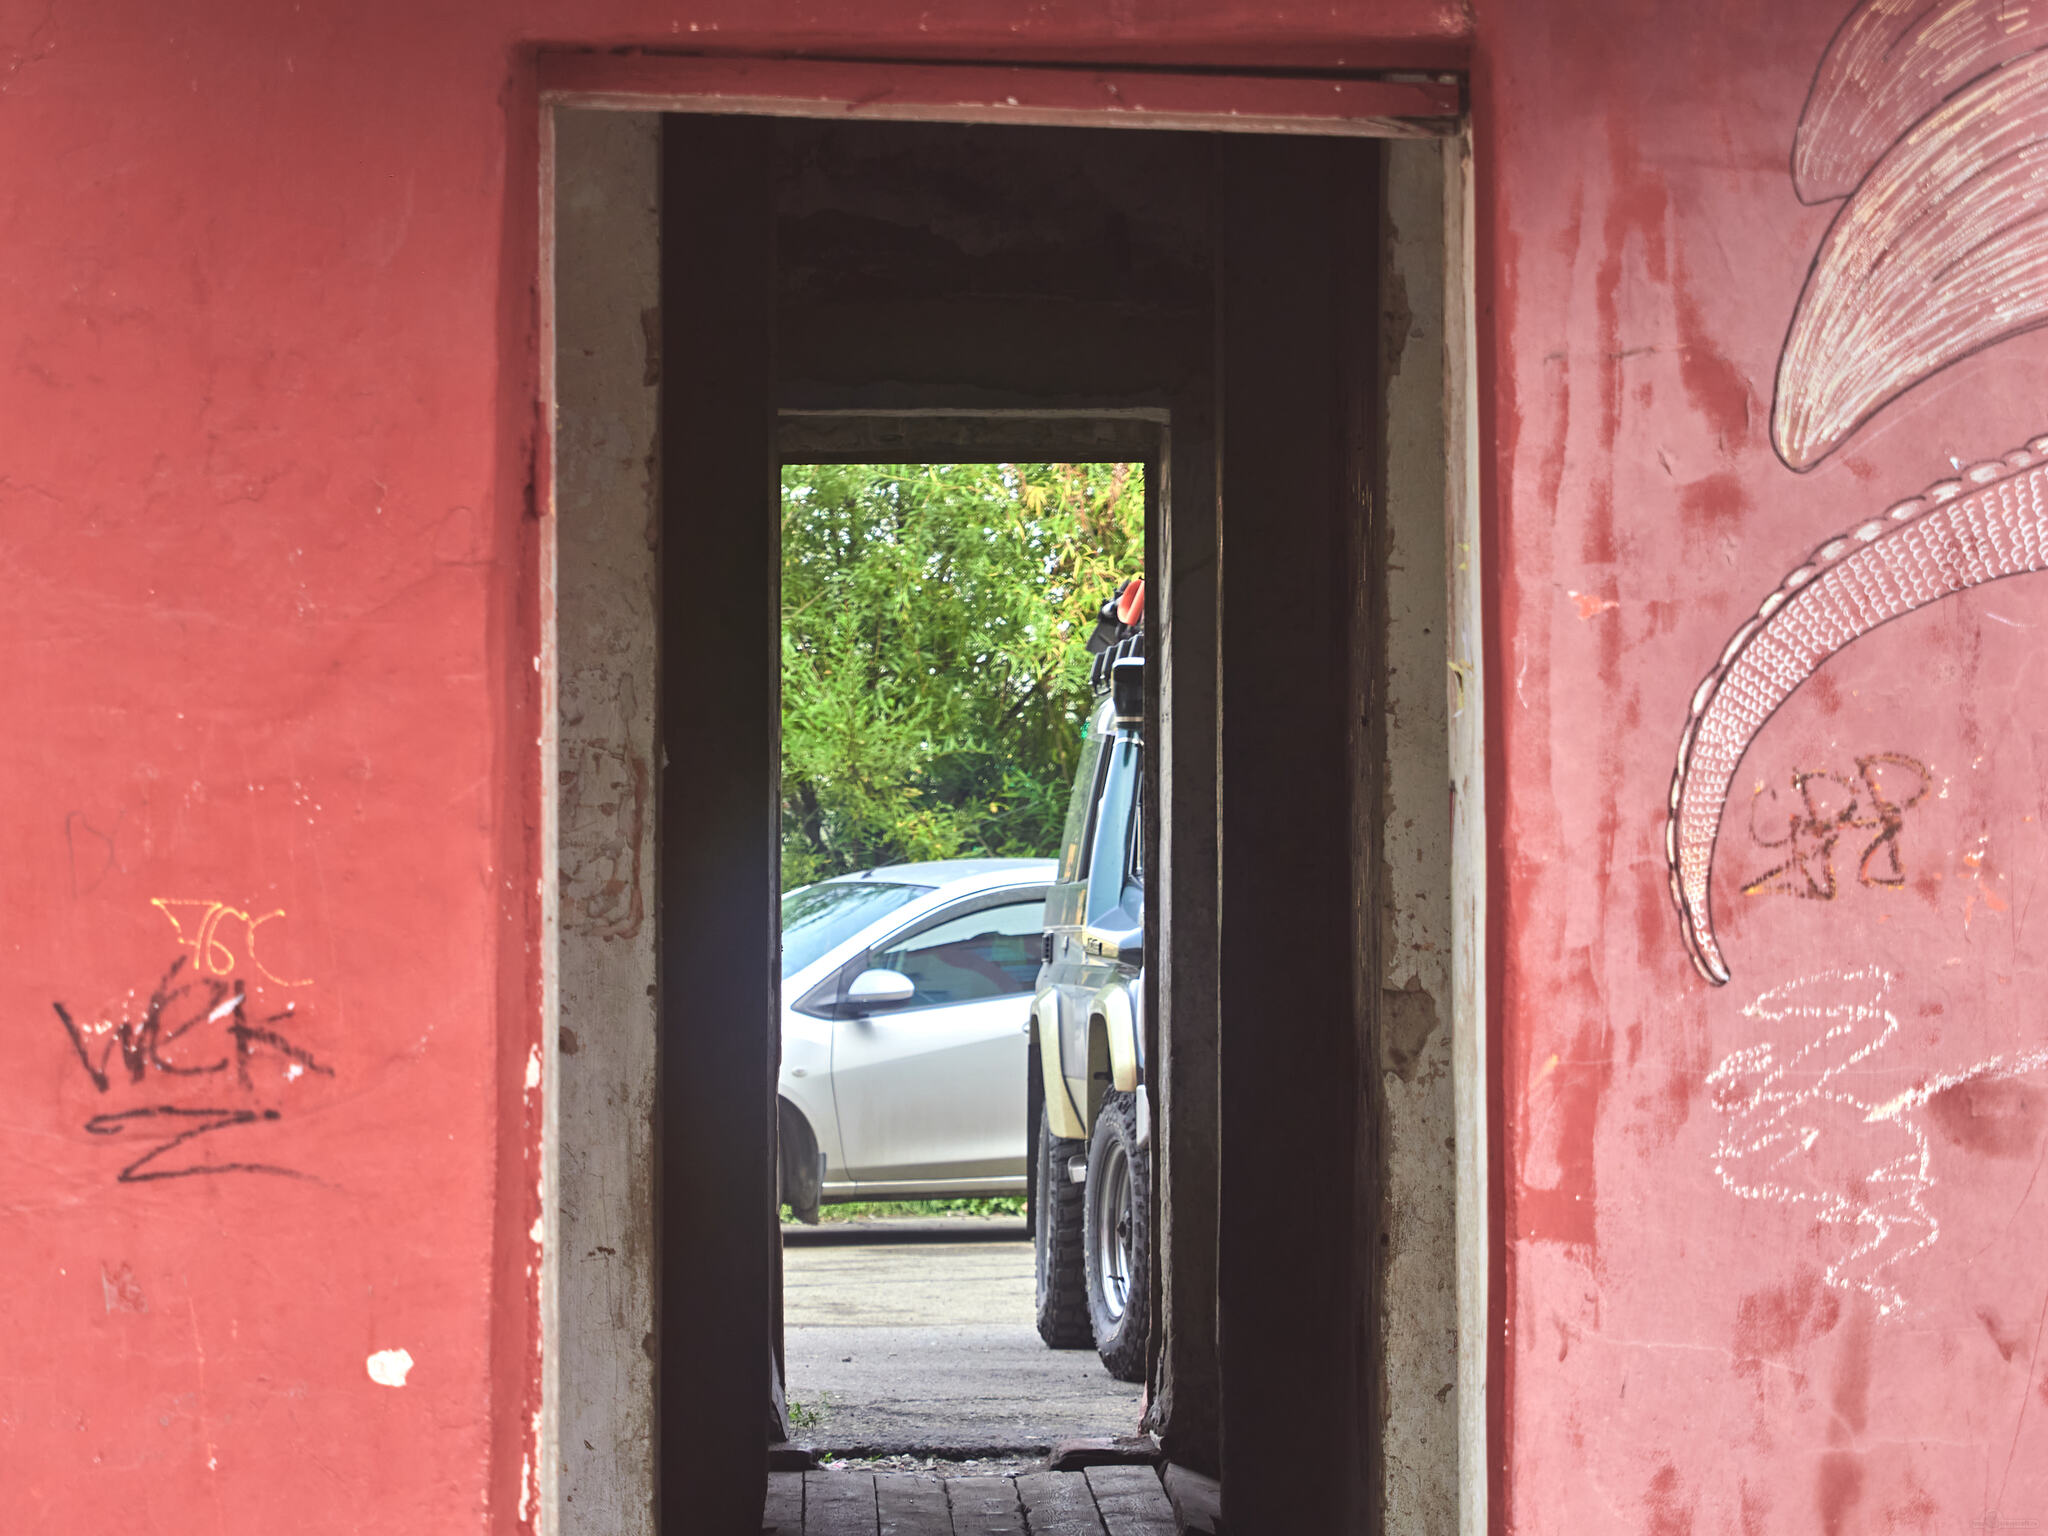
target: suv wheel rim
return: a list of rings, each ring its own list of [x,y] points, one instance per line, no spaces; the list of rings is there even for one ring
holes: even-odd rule
[[[1132,1210],[1131,1168],[1123,1145],[1112,1143],[1104,1157],[1097,1186],[1096,1254],[1102,1307],[1111,1323],[1120,1322],[1127,1308],[1131,1286]]]

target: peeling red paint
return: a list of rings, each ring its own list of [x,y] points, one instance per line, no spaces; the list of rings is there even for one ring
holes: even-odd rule
[[[1828,1536],[1838,1536],[1848,1528],[1846,1524],[1862,1496],[1865,1473],[1861,1453],[1845,1451],[1830,1451],[1821,1456],[1817,1477],[1815,1499],[1823,1532]]]
[[[1839,1350],[1831,1390],[1831,1401],[1836,1423],[1830,1437],[1844,1439],[1862,1434],[1868,1424],[1874,1320],[1869,1306],[1858,1303],[1850,1306],[1847,1322],[1839,1338]]]
[[[1681,513],[1689,526],[1705,531],[1732,529],[1741,525],[1750,506],[1741,476],[1723,471],[1686,485],[1680,490],[1678,504]]]
[[[1991,1308],[1980,1306],[1976,1311],[1976,1315],[2002,1359],[2009,1364],[2025,1342],[2023,1335],[2003,1324]]]
[[[1691,1536],[1693,1528],[1693,1504],[1684,1497],[1678,1468],[1667,1462],[1653,1476],[1644,1500],[1648,1519],[1646,1527],[1647,1536]]]
[[[1841,687],[1835,674],[1824,669],[1815,675],[1808,686],[1815,706],[1825,715],[1833,715],[1839,712],[1843,703]]]
[[[1680,377],[1693,404],[1703,414],[1726,449],[1731,452],[1747,445],[1752,425],[1752,391],[1742,372],[1718,351],[1711,331],[1707,326],[1682,264],[1672,285],[1680,342]]]
[[[1520,1235],[1532,1241],[1564,1243],[1585,1249],[1590,1257],[1597,1247],[1597,1194],[1596,1139],[1604,1092],[1612,1081],[1611,1037],[1602,1025],[1582,1025],[1568,1058],[1552,1058],[1539,1072],[1528,1092],[1532,1103],[1544,1106],[1536,1113],[1544,1127],[1544,1139],[1560,1177],[1549,1187],[1524,1186],[1520,1195]]]
[[[1806,1267],[1785,1285],[1751,1292],[1741,1298],[1736,1313],[1735,1352],[1740,1361],[1787,1360],[1800,1348],[1834,1331],[1841,1314],[1840,1293],[1824,1285],[1819,1271]]]
[[[1739,1515],[1741,1536],[1765,1536],[1769,1504],[1761,1491],[1752,1487],[1745,1478],[1741,1485],[1739,1496]]]
[[[2034,1158],[2040,1145],[2044,1123],[2048,1123],[2048,1093],[2041,1085],[2020,1080],[1980,1079],[1959,1084],[1934,1095],[1927,1104],[1930,1120],[1947,1142],[1996,1160]]]

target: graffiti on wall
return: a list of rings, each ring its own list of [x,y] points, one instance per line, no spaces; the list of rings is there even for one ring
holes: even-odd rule
[[[1778,358],[1769,434],[1779,460],[1800,475],[1824,462],[1892,401],[1981,349],[2048,324],[2048,205],[2037,189],[2048,174],[2048,8],[1993,0],[1862,0],[1843,21],[1818,67],[1792,143],[1791,180],[1801,202],[1840,204],[1808,268]],[[1719,1120],[1712,1167],[1727,1193],[1804,1218],[1822,1245],[1826,1284],[1869,1297],[1881,1318],[1903,1313],[1902,1266],[1941,1240],[1935,1123],[1986,1085],[2048,1070],[2048,1045],[1996,1052],[1958,1048],[1952,1068],[1928,1059],[1936,1037],[1904,1036],[1893,1002],[1901,979],[1885,967],[1823,969],[1766,989],[1742,1010],[1750,1037],[1709,1069],[1704,1083]],[[1990,582],[2048,570],[2048,434],[1976,463],[1950,457],[1915,495],[1873,501],[1863,519],[1797,560],[1730,636],[1690,697],[1668,793],[1665,856],[1683,943],[1700,975],[1718,987],[1731,979],[1712,918],[1713,861],[1737,771],[1765,725],[1823,666],[1872,630]],[[1909,842],[1912,814],[1935,786],[1937,772],[1918,756],[1883,752],[1798,769],[1750,798],[1749,831],[1765,852],[1744,870],[1744,895],[1830,901],[1854,887],[1899,889],[1927,853]]]
[[[2048,206],[2036,186],[2048,169],[2048,50],[2048,15],[2035,20],[1998,0],[1866,0],[1845,19],[1821,62],[1794,136],[1793,187],[1803,202],[1843,202],[1813,260],[1779,359],[1771,424],[1773,445],[1786,466],[1802,473],[1820,463],[1888,402],[1975,351],[2048,323]],[[1712,923],[1711,866],[1726,803],[1738,765],[1764,724],[1826,661],[1872,629],[1986,582],[2048,569],[2048,435],[1881,508],[1795,565],[1732,636],[1691,698],[1669,792],[1665,853],[1683,941],[1699,973],[1716,986],[1730,979]]]
[[[1792,805],[1783,837],[1766,836],[1756,825],[1761,792],[1752,801],[1751,829],[1754,842],[1780,852],[1780,862],[1742,884],[1745,895],[1780,894],[1832,902],[1838,893],[1834,854],[1844,834],[1854,834],[1860,848],[1854,877],[1863,887],[1903,887],[1907,877],[1901,843],[1907,812],[1920,803],[1933,782],[1927,765],[1902,753],[1877,753],[1855,758],[1854,776],[1834,770],[1793,771],[1789,777]]]
[[[1970,1085],[2019,1077],[2048,1068],[2048,1047],[1990,1057],[1929,1074],[1894,1050],[1901,1023],[1888,1004],[1896,977],[1879,967],[1821,971],[1766,991],[1742,1011],[1769,1036],[1730,1052],[1705,1076],[1709,1096],[1721,1118],[1713,1165],[1723,1188],[1738,1198],[1794,1209],[1828,1235],[1831,1249],[1823,1276],[1828,1285],[1869,1295],[1881,1316],[1896,1316],[1906,1305],[1892,1270],[1937,1243],[1942,1228],[1926,1198],[1937,1180],[1926,1110],[1939,1096]]]
[[[283,1110],[267,1101],[308,1075],[332,1078],[335,1070],[293,1038],[303,1020],[298,1001],[265,1002],[268,989],[310,987],[311,981],[282,981],[257,960],[257,930],[286,916],[281,909],[253,919],[248,911],[220,902],[157,899],[150,903],[170,920],[180,948],[138,1007],[134,999],[93,1013],[54,999],[51,1005],[77,1063],[98,1094],[155,1100],[95,1114],[83,1126],[88,1135],[149,1143],[117,1172],[117,1182],[134,1184],[204,1175],[247,1173],[307,1177],[296,1169],[219,1148],[219,1133],[283,1119]],[[166,1091],[181,1083],[205,1086],[203,1102],[165,1103]]]
[[[288,980],[272,972],[259,956],[259,933],[264,926],[287,916],[282,908],[259,915],[217,900],[157,897],[150,901],[170,921],[180,945],[189,951],[195,973],[211,977],[229,977],[242,965],[276,986],[290,988],[310,986],[311,980]]]
[[[1766,992],[1743,1010],[1745,1016],[1783,1035],[1732,1051],[1707,1073],[1708,1094],[1722,1117],[1714,1168],[1724,1188],[1739,1198],[1795,1208],[1831,1235],[1832,1249],[1823,1278],[1832,1287],[1864,1291],[1886,1315],[1903,1304],[1889,1273],[1894,1265],[1934,1244],[1940,1229],[1923,1198],[1932,1185],[1928,1136],[1912,1116],[1900,1113],[1873,1119],[1876,1107],[1853,1092],[1873,1059],[1895,1040],[1900,1022],[1885,1005],[1893,977],[1874,969],[1822,972]]]

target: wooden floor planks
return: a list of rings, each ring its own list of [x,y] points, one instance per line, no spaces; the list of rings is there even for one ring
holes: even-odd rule
[[[815,1471],[804,1474],[804,1536],[877,1536],[878,1520],[874,1474]]]
[[[1110,1466],[1078,1471],[937,1479],[923,1475],[824,1470],[769,1474],[763,1536],[1177,1536],[1172,1507],[1156,1473],[1145,1466]]]
[[[1007,1477],[973,1477],[946,1480],[953,1521],[953,1536],[1025,1536],[1025,1527],[1013,1480]]]
[[[919,1477],[881,1475],[876,1478],[880,1536],[951,1536],[954,1530],[945,1488],[940,1482]]]
[[[1019,1475],[1015,1480],[1017,1493],[1025,1510],[1030,1536],[1104,1536],[1104,1527],[1085,1475],[1079,1472],[1041,1472]]]
[[[1176,1524],[1171,1504],[1156,1473],[1150,1467],[1125,1465],[1089,1468],[1085,1474],[1109,1536],[1176,1536]]]
[[[796,1472],[769,1473],[763,1524],[763,1536],[802,1536],[804,1500],[803,1493],[803,1474]]]

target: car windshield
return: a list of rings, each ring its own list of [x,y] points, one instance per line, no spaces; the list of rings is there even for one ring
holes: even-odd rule
[[[782,977],[786,980],[879,918],[929,892],[934,887],[861,880],[820,883],[786,893],[781,900],[782,948]]]

